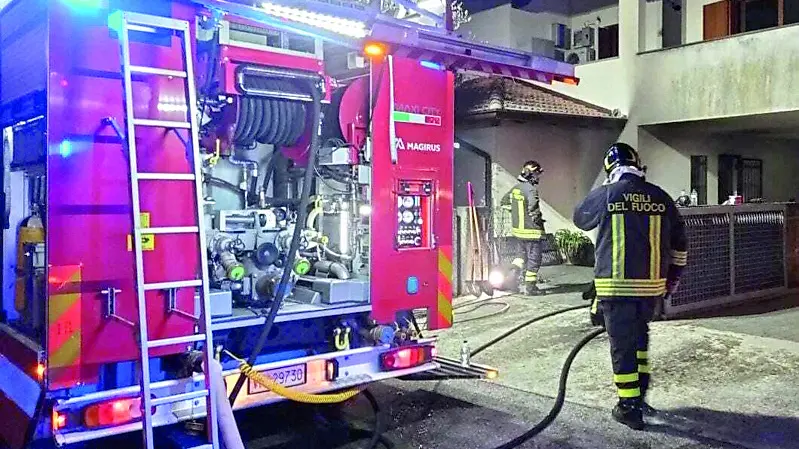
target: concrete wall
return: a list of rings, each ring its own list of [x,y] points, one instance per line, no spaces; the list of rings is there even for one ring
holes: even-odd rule
[[[512,9],[510,16],[510,27],[512,39],[511,46],[519,50],[530,51],[532,47],[532,38],[553,40],[552,25],[558,23],[569,24],[571,20],[567,16],[546,12],[533,13],[521,10]]]
[[[541,163],[545,170],[540,187],[543,213],[548,233],[564,228],[574,228],[571,220],[574,208],[601,179],[600,175],[604,151],[618,136],[619,130],[583,127],[567,124],[537,122],[527,123],[503,122],[500,126],[456,130],[457,137],[490,154],[494,164],[493,175],[493,192],[494,208],[498,207],[502,196],[515,184],[519,168],[526,160],[533,159]]]
[[[622,74],[622,61],[618,58],[612,58],[579,65],[575,67],[575,75],[581,80],[578,86],[556,82],[545,87],[556,91],[610,110],[619,109],[622,114],[627,114],[629,110],[628,102],[625,98],[624,93],[627,88],[627,83]]]
[[[461,26],[458,31],[465,37],[480,42],[492,44],[507,47],[512,47],[514,42],[512,39],[511,28],[511,14],[513,10],[510,3],[473,14],[471,21]]]
[[[637,121],[642,124],[695,120],[795,110],[799,108],[799,43],[799,26],[792,26],[762,32],[758,32],[640,55],[636,60],[635,77],[637,81],[636,102]]]
[[[799,197],[799,180],[795,175],[799,170],[799,141],[785,140],[727,135],[704,135],[683,131],[679,133],[661,129],[651,132],[641,128],[638,134],[638,146],[641,152],[641,156],[648,168],[648,179],[661,187],[674,197],[678,196],[681,190],[690,191],[690,157],[700,155],[708,156],[708,177],[707,194],[708,204],[718,204],[718,156],[723,154],[736,155],[747,158],[763,159],[763,193],[765,201],[774,202],[783,202]]]
[[[662,1],[656,1],[652,2],[646,2],[641,9],[641,22],[643,25],[640,31],[640,46],[639,51],[646,51],[658,49],[662,47],[661,33],[662,23]],[[598,28],[612,25],[620,23],[619,19],[620,5],[614,5],[585,13],[572,16],[570,24],[572,30],[576,30],[586,26],[591,26],[597,28],[596,41],[598,44]],[[620,39],[625,38],[620,35]]]

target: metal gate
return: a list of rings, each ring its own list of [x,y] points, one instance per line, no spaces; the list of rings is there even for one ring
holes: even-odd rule
[[[664,303],[664,314],[669,316],[782,293],[787,291],[786,234],[786,207],[782,205],[742,205],[729,207],[723,206],[682,209],[689,241],[689,263],[684,273],[680,290]]]

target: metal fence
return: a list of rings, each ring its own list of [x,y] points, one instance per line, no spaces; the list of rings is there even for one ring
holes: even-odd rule
[[[492,211],[492,226],[494,241],[496,245],[496,253],[499,261],[510,261],[518,257],[525,258],[524,249],[520,241],[511,237],[511,231],[512,223],[510,211],[501,207],[495,207]],[[542,266],[551,266],[563,264],[564,261],[557,247],[554,235],[550,233],[545,235],[542,250]],[[549,233],[552,229],[544,229]]]
[[[786,205],[741,205],[694,208],[681,210],[686,225],[689,242],[689,264],[683,276],[680,291],[664,303],[664,314],[668,316],[781,293],[787,290],[786,245]]]

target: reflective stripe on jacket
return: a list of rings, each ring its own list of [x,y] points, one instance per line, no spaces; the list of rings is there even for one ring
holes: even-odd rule
[[[543,238],[543,224],[539,202],[539,197],[537,186],[525,180],[516,185],[503,199],[503,203],[506,207],[510,207],[512,222],[512,226],[511,233],[513,237],[526,240],[535,240]]]
[[[687,264],[687,241],[683,221],[672,199],[660,188],[635,175],[624,175],[618,182],[603,186],[591,192],[575,211],[574,222],[577,227],[586,231],[598,228],[595,273],[595,284],[598,297],[659,297],[666,293],[666,277],[670,265],[681,267]]]

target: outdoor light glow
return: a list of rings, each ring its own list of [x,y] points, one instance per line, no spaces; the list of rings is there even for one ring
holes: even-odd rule
[[[62,157],[67,158],[73,153],[73,146],[72,142],[68,140],[63,140],[59,146],[59,153]]]
[[[364,48],[364,52],[367,56],[374,57],[380,57],[384,56],[386,51],[385,47],[381,44],[377,43],[369,43]]]
[[[341,18],[324,14],[320,14],[296,8],[282,6],[267,2],[261,5],[264,10],[271,15],[292,21],[302,23],[336,33],[359,39],[368,36],[368,31],[364,22]]]
[[[370,205],[364,204],[359,206],[359,214],[364,217],[369,216],[371,215],[372,209]]]
[[[434,69],[435,70],[443,70],[444,68],[443,66],[434,62],[429,61],[421,60],[420,65],[426,68]]]
[[[92,13],[104,7],[104,0],[63,0],[64,3],[78,13]]]
[[[497,270],[492,270],[489,275],[489,283],[495,288],[500,288],[504,284],[505,280],[505,275],[501,271]]]

